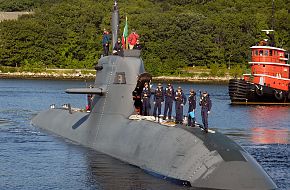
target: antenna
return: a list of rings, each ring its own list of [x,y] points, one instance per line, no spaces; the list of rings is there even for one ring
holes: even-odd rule
[[[274,0],[272,0],[272,13],[271,24],[271,26],[272,24],[271,29],[274,30],[274,23],[275,25],[274,21],[275,23],[274,15],[274,11],[275,9],[274,4]]]

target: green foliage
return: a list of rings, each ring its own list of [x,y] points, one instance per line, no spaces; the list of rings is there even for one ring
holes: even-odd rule
[[[17,11],[27,11],[34,7],[35,7],[41,3],[43,1],[39,0],[0,0],[0,11],[8,11],[12,12]]]
[[[265,0],[238,0],[232,1],[220,0],[128,0],[119,2],[121,23],[120,24],[120,36],[125,23],[125,16],[128,16],[129,31],[135,28],[140,35],[143,48],[142,57],[145,63],[146,70],[155,75],[187,75],[182,72],[188,65],[201,66],[211,67],[210,76],[224,76],[228,74],[239,77],[246,68],[240,64],[246,65],[250,55],[250,47],[263,38],[259,30],[271,28],[271,10],[272,4]],[[0,11],[10,11],[33,10],[36,14],[22,17],[17,21],[5,21],[0,24],[0,66],[20,66],[24,68],[34,68],[38,69],[49,68],[92,68],[102,53],[102,28],[110,28],[111,13],[113,1],[101,0],[9,0],[0,0]],[[290,27],[289,0],[276,0],[275,7],[274,24],[276,45],[290,51]],[[204,71],[203,76],[209,74]]]

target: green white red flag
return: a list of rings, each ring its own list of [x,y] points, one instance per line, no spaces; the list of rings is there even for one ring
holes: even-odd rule
[[[122,40],[123,49],[127,49],[127,42],[128,32],[128,28],[127,15],[126,17],[126,21],[125,26],[123,31]]]

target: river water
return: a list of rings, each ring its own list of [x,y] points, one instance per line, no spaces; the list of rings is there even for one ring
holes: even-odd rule
[[[51,189],[126,189],[134,190],[145,189],[151,190],[164,189],[188,189],[154,177],[137,168],[93,150],[78,145],[55,135],[31,126],[30,121],[40,110],[48,109],[50,104],[54,103],[59,106],[65,103],[70,103],[75,107],[84,107],[86,103],[86,97],[82,95],[71,95],[64,93],[64,89],[76,87],[84,87],[87,83],[80,81],[29,80],[0,80],[0,189],[10,190]],[[175,88],[179,85],[188,93],[190,88],[197,90],[207,90],[211,96],[213,107],[209,117],[209,126],[227,135],[238,143],[250,153],[262,166],[273,179],[280,189],[290,189],[290,107],[284,106],[231,106],[227,91],[227,85],[209,84],[174,84]],[[201,116],[197,114],[197,120],[201,122]],[[198,106],[197,113],[201,111]]]

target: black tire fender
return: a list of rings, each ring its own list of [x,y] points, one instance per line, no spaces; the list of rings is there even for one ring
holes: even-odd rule
[[[283,98],[283,92],[280,90],[274,90],[274,94],[276,99],[278,100],[282,100]]]
[[[257,95],[262,96],[263,94],[263,86],[258,87],[260,86],[256,85],[254,85],[256,86],[255,90]]]

